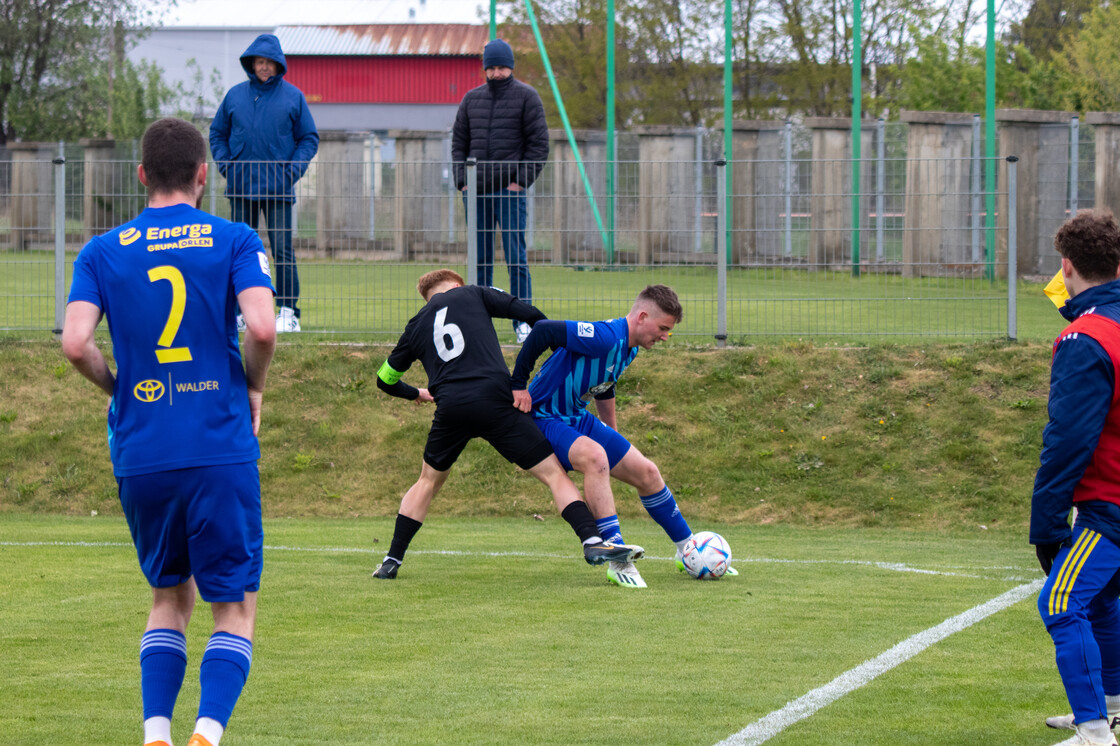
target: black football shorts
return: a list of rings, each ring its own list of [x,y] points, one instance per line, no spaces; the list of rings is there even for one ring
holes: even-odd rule
[[[469,441],[477,437],[487,441],[507,460],[528,471],[554,453],[552,447],[536,425],[531,415],[515,408],[510,400],[497,400],[488,398],[467,401],[450,405],[445,402],[437,406],[424,453],[424,461],[437,471],[447,471],[455,462]]]

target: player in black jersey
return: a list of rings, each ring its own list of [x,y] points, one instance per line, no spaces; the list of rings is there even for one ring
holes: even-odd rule
[[[512,391],[509,371],[491,320],[496,317],[522,321],[532,325],[546,317],[533,306],[494,288],[466,285],[460,274],[443,268],[421,276],[416,287],[427,303],[408,323],[397,344],[378,372],[377,386],[394,397],[437,403],[424,454],[421,475],[402,499],[389,552],[373,574],[378,579],[395,579],[409,544],[421,526],[433,498],[445,482],[450,469],[470,439],[483,437],[504,457],[533,475],[550,488],[559,513],[572,527],[583,544],[585,561],[594,565],[641,558],[643,551],[639,546],[603,543],[589,510],[529,413],[532,404],[527,391]],[[399,380],[416,359],[421,362],[428,376],[428,388],[418,389]]]

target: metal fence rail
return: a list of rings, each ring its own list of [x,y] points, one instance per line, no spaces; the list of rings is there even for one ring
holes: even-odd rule
[[[1016,224],[1016,193],[1008,188],[1010,163],[1000,159],[995,231],[986,231],[981,188],[984,160],[971,153],[960,158],[920,159],[890,155],[899,148],[882,131],[861,168],[858,226],[852,226],[851,161],[808,158],[787,129],[776,159],[642,161],[630,146],[619,150],[628,159],[610,163],[584,155],[582,174],[573,159],[554,153],[528,194],[528,256],[535,302],[550,318],[608,318],[624,314],[636,293],[649,282],[673,285],[684,301],[685,319],[675,332],[700,342],[809,337],[847,338],[910,337],[989,338],[1014,335],[1013,283],[1016,273],[1008,227]],[[448,160],[382,160],[366,142],[343,160],[316,158],[297,185],[292,234],[300,275],[303,330],[393,339],[421,305],[414,280],[428,269],[447,266],[467,275],[473,237],[463,196],[456,191]],[[146,200],[135,174],[136,160],[118,149],[107,159],[55,148],[3,164],[10,187],[0,195],[0,329],[57,330],[74,256],[88,239],[138,215]],[[202,207],[227,219],[231,210],[215,168]],[[496,237],[494,285],[509,289],[500,236]],[[606,195],[607,169],[614,169],[615,195]],[[1067,194],[1054,214],[1063,217],[1071,205]]]

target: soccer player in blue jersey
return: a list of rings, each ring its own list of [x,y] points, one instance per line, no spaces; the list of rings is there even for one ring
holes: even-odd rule
[[[639,348],[649,349],[667,338],[684,313],[676,293],[665,285],[651,285],[641,291],[626,317],[600,322],[564,321],[540,321],[533,328],[517,358],[513,374],[513,391],[524,390],[538,358],[549,347],[554,351],[528,387],[536,420],[565,469],[580,471],[584,476],[584,493],[604,541],[623,543],[610,482],[612,476],[637,488],[643,506],[676,545],[678,566],[683,569],[679,553],[692,533],[656,465],[616,431],[615,383],[635,358]],[[627,589],[647,587],[633,563],[613,562],[608,565],[608,579]],[[598,419],[586,409],[594,398]]]
[[[198,593],[212,607],[213,631],[200,664],[201,695],[195,729],[188,746],[217,746],[250,670],[263,545],[257,441],[266,376],[275,346],[273,293],[267,256],[255,230],[199,211],[207,175],[205,140],[189,122],[162,118],[144,132],[138,177],[148,190],[148,207],[135,219],[90,241],[77,257],[62,336],[63,353],[79,371],[111,397],[108,412],[110,458],[141,568],[152,589],[152,607],[139,645],[145,745],[171,746],[171,717],[187,664],[186,632]],[[94,340],[101,316],[106,318],[116,364],[115,375]],[[248,327],[240,350],[234,315],[238,303]]]

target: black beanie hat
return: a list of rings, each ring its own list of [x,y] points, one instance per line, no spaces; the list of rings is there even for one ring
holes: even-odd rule
[[[512,48],[506,41],[496,38],[487,43],[484,49],[483,56],[483,68],[498,67],[508,67],[512,69],[514,66],[514,58]]]

